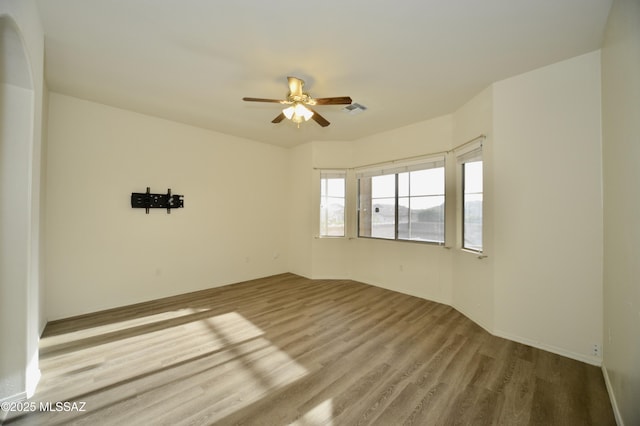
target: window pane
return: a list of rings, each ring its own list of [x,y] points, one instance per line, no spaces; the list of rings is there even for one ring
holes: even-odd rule
[[[469,249],[477,251],[482,251],[483,247],[482,239],[483,235],[483,189],[482,161],[476,161],[463,164],[464,183],[463,236],[463,247]]]
[[[380,198],[372,200],[371,229],[371,237],[394,239],[395,237],[395,197],[391,198]]]
[[[395,208],[396,174],[359,179],[359,236],[390,239],[395,239]]]
[[[392,239],[444,243],[444,202],[445,180],[444,166],[425,170],[418,170],[394,174],[370,177],[360,177],[359,182],[359,227],[358,236]]]
[[[358,179],[358,236],[365,237],[371,237],[371,217],[372,211],[371,188],[372,184],[371,183],[372,179],[369,177]]]
[[[444,167],[439,168],[435,168],[424,170],[410,172],[410,196],[430,195],[444,195]]]
[[[321,178],[320,182],[321,186],[320,215],[320,236],[345,236],[345,178],[335,178]]]
[[[398,204],[398,239],[444,243],[444,195],[436,196],[414,197],[407,197],[399,198]]]
[[[395,175],[385,175],[381,176],[375,176],[371,178],[372,192],[372,198],[380,198],[395,197]]]
[[[345,216],[344,207],[344,198],[332,197],[326,197],[324,206],[321,206],[321,235],[326,236],[345,236],[344,218]]]
[[[482,202],[483,194],[470,194],[465,197],[464,210],[464,215],[465,219],[464,224],[464,247],[470,249],[480,251],[482,250]]]
[[[469,193],[483,193],[483,161],[473,161],[475,162],[464,163],[464,192],[468,194]]]
[[[327,193],[329,196],[340,197],[344,198],[345,194],[345,178],[331,178],[327,180]]]
[[[400,197],[404,197],[409,196],[409,172],[404,172],[406,173],[399,173],[398,176],[398,196]]]
[[[398,197],[398,239],[409,239],[410,231],[410,197]]]

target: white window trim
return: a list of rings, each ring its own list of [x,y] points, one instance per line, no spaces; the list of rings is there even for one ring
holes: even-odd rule
[[[317,200],[319,201],[317,210],[318,214],[317,232],[317,238],[324,239],[336,239],[347,238],[348,234],[348,226],[347,187],[347,170],[343,169],[319,169],[319,181],[320,185],[323,179],[342,178],[344,181],[345,192],[344,203],[344,233],[340,236],[324,235],[321,231],[321,225],[322,221],[320,216],[322,212],[321,208],[322,204],[322,193],[320,189]]]
[[[458,238],[457,246],[461,251],[470,253],[475,255],[479,255],[478,258],[484,258],[485,241],[484,238],[485,220],[483,212],[483,222],[482,226],[483,232],[482,250],[476,250],[468,248],[464,246],[464,185],[462,171],[462,165],[465,163],[481,160],[483,161],[483,170],[484,170],[483,147],[486,136],[482,135],[453,149],[457,165],[457,169],[458,193],[457,202],[460,207],[457,222],[458,229],[460,230]],[[483,187],[484,185],[484,172],[483,174]],[[483,203],[483,210],[484,212],[484,201]]]
[[[362,177],[369,177],[400,173],[427,169],[440,167],[444,167],[445,163],[445,154],[440,154],[438,155],[432,155],[421,157],[414,157],[410,159],[396,160],[389,162],[373,165],[354,168],[356,180]]]
[[[444,168],[445,172],[445,186],[444,191],[445,207],[447,198],[446,183],[446,153],[437,153],[397,160],[354,168],[356,183],[361,178],[388,175],[393,175],[401,173],[438,168]],[[410,243],[434,245],[444,247],[446,246],[446,212],[444,223],[445,230],[444,241],[440,242],[436,241],[423,241],[397,238],[391,239],[362,236],[359,235],[359,204],[356,208],[356,237],[359,238]],[[360,195],[358,189],[356,196],[359,202]],[[396,192],[396,203],[398,197]]]

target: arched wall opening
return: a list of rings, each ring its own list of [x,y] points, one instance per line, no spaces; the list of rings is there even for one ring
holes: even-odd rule
[[[0,400],[22,399],[32,394],[39,378],[37,347],[37,330],[35,337],[33,331],[33,306],[37,299],[37,289],[33,289],[31,252],[33,247],[31,231],[32,211],[32,176],[34,136],[34,87],[28,52],[19,27],[11,16],[1,14],[0,19]]]

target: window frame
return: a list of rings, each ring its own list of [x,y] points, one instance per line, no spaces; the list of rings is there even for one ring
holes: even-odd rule
[[[432,156],[409,162],[394,162],[379,166],[375,168],[363,169],[356,173],[357,187],[357,230],[356,234],[357,238],[404,242],[424,244],[441,246],[445,246],[446,240],[446,203],[447,199],[446,192],[446,157],[443,155]],[[362,178],[368,179],[372,182],[374,177],[379,176],[389,176],[394,175],[394,209],[393,238],[388,238],[377,236],[361,235],[362,222]],[[399,199],[404,198],[409,200],[422,197],[442,197],[442,240],[426,240],[406,238],[400,238],[399,208],[400,206]],[[437,194],[423,195],[411,195],[410,190],[407,196],[400,196],[400,175],[404,173],[409,173],[408,178],[410,182],[411,178],[410,172],[416,172],[431,169],[442,169],[442,192]],[[409,223],[411,223],[411,213],[409,209]],[[370,200],[372,205],[373,196],[371,195]],[[369,215],[371,218],[372,212]]]
[[[459,246],[461,250],[479,254],[484,253],[484,230],[485,226],[484,209],[484,176],[485,164],[483,156],[483,146],[482,141],[470,144],[464,152],[458,152],[456,157],[460,172],[460,182],[459,186],[460,192],[460,213],[459,220],[461,233],[459,239]],[[480,223],[480,247],[466,245],[466,212],[465,204],[467,195],[466,188],[466,164],[480,161],[482,169],[481,176],[482,180],[481,184],[482,192],[474,192],[473,195],[482,194],[481,209],[482,215]]]
[[[320,172],[319,184],[320,183],[318,216],[319,220],[318,225],[318,238],[345,238],[347,235],[347,174],[346,170],[326,169],[322,169]],[[342,235],[331,235],[328,233],[323,233],[323,213],[328,213],[328,209],[323,209],[325,202],[330,198],[342,198],[343,202]],[[328,185],[327,188],[327,193],[323,195],[323,183],[328,179],[342,179],[343,191],[343,197],[330,196],[328,193]]]

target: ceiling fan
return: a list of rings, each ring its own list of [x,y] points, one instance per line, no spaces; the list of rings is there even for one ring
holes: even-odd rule
[[[260,102],[279,103],[283,105],[289,105],[277,117],[272,120],[272,123],[279,123],[285,118],[289,119],[299,126],[301,122],[311,119],[317,122],[320,126],[325,127],[331,123],[315,111],[311,106],[322,105],[348,105],[352,103],[351,97],[346,96],[342,97],[312,98],[307,92],[303,92],[304,81],[295,77],[288,77],[289,93],[284,100],[244,97],[242,100],[252,102]]]

